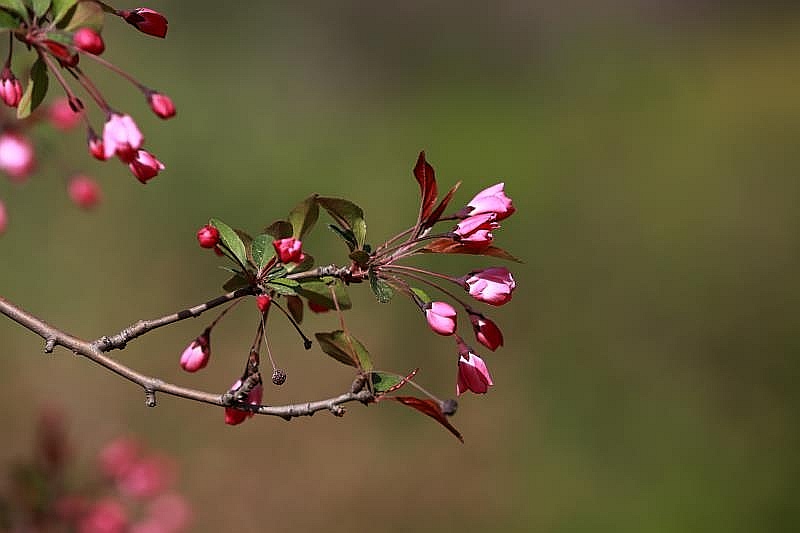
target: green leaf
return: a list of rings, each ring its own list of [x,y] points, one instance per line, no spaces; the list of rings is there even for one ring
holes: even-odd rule
[[[371,376],[374,392],[384,393],[395,387],[404,381],[402,377],[384,372],[380,371],[372,371]]]
[[[273,239],[271,235],[267,234],[260,234],[254,238],[251,244],[251,252],[254,264],[259,269],[264,267],[274,255],[274,250],[272,245]]]
[[[345,286],[340,280],[331,277],[327,277],[320,280],[309,280],[300,282],[300,286],[297,290],[297,294],[304,297],[313,302],[329,309],[336,309],[336,305],[331,294],[330,287],[333,286],[339,308],[343,310],[350,309],[352,304],[348,293]]]
[[[247,255],[245,246],[241,238],[236,232],[236,231],[223,222],[215,218],[212,218],[209,223],[216,228],[220,234],[220,243],[224,245],[231,252],[244,268],[247,263]]]
[[[104,19],[104,10],[100,4],[91,0],[81,0],[70,9],[59,25],[61,27],[67,31],[75,31],[83,27],[87,27],[99,32],[102,30]]]
[[[374,270],[370,268],[368,275],[370,286],[377,299],[381,303],[388,303],[392,298],[394,294],[394,290],[392,288],[386,281],[379,278]]]
[[[411,291],[424,303],[422,304],[428,304],[432,302],[431,298],[426,292],[421,289],[415,287],[411,287]]]
[[[324,208],[339,225],[346,229],[350,229],[353,233],[357,245],[356,248],[363,248],[366,236],[366,224],[364,217],[363,210],[355,204],[345,199],[325,197],[317,197],[317,203]]]
[[[307,233],[312,229],[319,217],[319,208],[316,202],[316,195],[311,195],[295,207],[289,214],[288,219],[293,229],[292,236],[297,239],[302,240]]]
[[[16,13],[21,16],[23,20],[28,20],[28,15],[27,8],[22,0],[0,0],[0,7],[12,12]]]
[[[17,118],[22,119],[28,117],[32,111],[36,109],[43,100],[48,88],[48,78],[46,65],[42,59],[38,58],[31,68],[29,82],[17,108]]]
[[[358,264],[362,268],[366,267],[369,261],[371,256],[367,251],[363,250],[356,250],[349,254],[349,258]]]
[[[368,351],[356,338],[349,336],[342,330],[338,330],[328,333],[316,333],[315,336],[322,350],[335,359],[345,364],[359,368],[366,371],[370,371],[373,367]]]
[[[223,289],[229,292],[235,291],[235,290],[246,287],[250,285],[249,281],[240,275],[235,275],[223,284]]]
[[[0,10],[0,29],[16,29],[20,24],[20,20],[16,17],[10,13],[4,10]]]
[[[285,238],[291,237],[293,232],[293,227],[288,221],[279,220],[274,222],[269,226],[264,229],[264,233],[271,235],[275,240],[279,240]]]
[[[344,241],[347,245],[351,252],[357,248],[357,243],[354,235],[351,230],[344,230],[333,224],[329,224],[328,227],[331,230]]]
[[[276,278],[264,284],[269,290],[273,290],[278,294],[286,296],[295,296],[299,285],[297,281],[285,278]]]
[[[297,296],[286,296],[286,301],[288,310],[293,319],[299,324],[303,321],[304,306],[301,298]]]
[[[54,23],[59,23],[61,20],[67,13],[77,2],[79,0],[52,0],[52,14]]]
[[[35,17],[37,19],[43,16],[47,11],[50,8],[51,0],[32,0],[31,2]]]
[[[247,258],[250,263],[255,264],[251,251],[251,247],[253,239],[248,233],[242,230],[238,229],[234,229],[235,233],[240,237],[245,247],[246,253]]]

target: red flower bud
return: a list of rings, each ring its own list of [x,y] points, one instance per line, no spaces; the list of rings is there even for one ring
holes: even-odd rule
[[[143,33],[161,38],[165,38],[168,28],[168,21],[163,15],[149,8],[136,8],[132,10],[121,10],[116,13],[127,22]]]
[[[265,294],[261,294],[256,297],[256,301],[258,309],[263,313],[267,311],[271,303],[271,297]]]
[[[302,262],[305,257],[302,251],[302,241],[291,237],[273,241],[273,244],[275,251],[281,262],[286,263],[294,262],[297,263]]]
[[[502,333],[495,323],[479,314],[470,313],[470,318],[475,334],[477,340],[482,344],[494,352],[498,347],[503,345],[503,338]]]
[[[138,150],[136,156],[129,164],[129,168],[134,175],[141,183],[145,183],[157,175],[165,166],[152,154],[144,150]]]
[[[225,408],[225,423],[229,425],[237,425],[254,415],[254,412],[237,409],[233,407]],[[247,396],[247,402],[251,405],[260,405],[263,397],[263,387],[260,383],[250,390]],[[229,390],[234,391],[238,390],[242,384],[242,380],[237,380],[231,387]]]
[[[205,225],[197,231],[197,239],[201,247],[206,248],[214,248],[218,244],[220,236],[218,229],[210,225]]]
[[[5,68],[0,75],[0,97],[6,105],[13,108],[17,107],[21,99],[23,91],[21,83],[8,68]]]
[[[166,95],[155,92],[150,92],[148,95],[148,102],[152,111],[159,117],[163,119],[168,119],[175,116],[176,110],[172,100]]]
[[[105,47],[102,37],[92,29],[87,27],[83,27],[76,31],[73,37],[73,44],[78,48],[88,53],[95,55],[100,55],[104,51]]]
[[[101,201],[101,194],[99,186],[96,181],[89,177],[84,175],[77,175],[71,178],[68,187],[68,193],[73,202],[78,206],[84,209],[90,209],[96,206]]]
[[[97,159],[101,161],[105,161],[106,160],[103,140],[97,136],[93,129],[89,128],[87,135],[87,142],[90,154]]]
[[[425,311],[427,321],[431,329],[436,333],[446,336],[452,335],[456,330],[457,325],[456,320],[457,313],[452,306],[444,302],[437,301],[431,303]]]

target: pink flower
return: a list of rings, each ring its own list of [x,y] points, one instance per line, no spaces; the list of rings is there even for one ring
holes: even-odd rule
[[[173,101],[166,95],[155,92],[150,92],[147,97],[151,110],[159,117],[163,119],[167,119],[175,116],[176,110]]]
[[[454,232],[458,237],[459,242],[471,244],[478,246],[487,246],[492,243],[493,237],[492,230],[498,228],[499,224],[495,221],[496,217],[496,213],[486,213],[468,217],[459,222]]]
[[[63,97],[55,100],[47,109],[48,118],[53,126],[58,129],[64,131],[71,129],[78,125],[82,119],[83,111],[75,112],[69,102],[68,98]]]
[[[271,303],[271,297],[266,294],[261,294],[256,297],[256,301],[258,309],[263,313],[267,311]]]
[[[493,267],[485,269],[474,271],[465,279],[465,287],[474,298],[480,301],[497,306],[502,305],[512,299],[512,293],[515,288],[515,282],[510,271],[504,267]]]
[[[190,524],[192,517],[192,510],[184,497],[175,493],[169,493],[157,497],[152,502],[148,504],[144,520],[131,526],[130,533],[172,533],[185,530]]]
[[[189,344],[180,357],[180,365],[186,372],[195,372],[205,367],[209,361],[211,353],[210,348],[210,330],[206,329],[204,332]]]
[[[102,37],[96,32],[90,28],[84,27],[76,31],[73,36],[73,44],[78,48],[88,53],[95,55],[100,55],[104,51],[105,47]]]
[[[13,181],[22,182],[32,172],[35,166],[34,148],[30,141],[21,134],[9,132],[0,134],[0,169],[8,175]]]
[[[250,411],[241,410],[234,407],[225,407],[225,423],[229,425],[238,425],[255,414]],[[263,393],[263,385],[260,383],[252,388],[247,395],[247,402],[251,405],[257,406],[261,404]],[[229,390],[234,391],[238,390],[242,384],[242,380],[240,379],[233,384]]]
[[[298,263],[302,261],[305,257],[302,251],[302,241],[291,237],[273,241],[273,246],[281,262],[286,263],[293,262]]]
[[[85,175],[77,175],[71,178],[68,187],[68,193],[73,202],[78,206],[85,209],[90,209],[94,207],[100,202],[101,196],[99,186],[95,180]]]
[[[143,143],[144,139],[136,124],[130,116],[112,113],[104,125],[103,136],[104,155],[107,160],[116,154],[124,163],[131,163],[137,156],[137,152]]]
[[[90,154],[95,158],[101,161],[106,161],[104,146],[102,139],[98,137],[92,128],[89,128],[87,136],[87,142]]]
[[[493,383],[490,373],[483,360],[472,352],[468,352],[459,356],[458,366],[457,393],[459,396],[468,390],[478,394],[484,394]]]
[[[99,462],[100,470],[108,477],[116,480],[121,479],[140,457],[141,449],[139,442],[134,439],[127,437],[121,437],[110,442],[100,451],[99,458]]]
[[[7,213],[4,202],[0,201],[0,236],[4,233],[7,227]]]
[[[167,489],[174,479],[174,466],[168,458],[157,455],[151,455],[135,462],[118,480],[118,485],[121,492],[134,498],[145,499],[155,496]]]
[[[502,333],[495,323],[479,314],[474,313],[470,313],[470,318],[476,338],[479,342],[494,352],[498,347],[503,345],[503,338]]]
[[[197,231],[197,239],[201,247],[206,248],[214,248],[218,244],[220,237],[219,231],[213,226],[209,224],[202,227]]]
[[[143,33],[161,38],[165,38],[168,28],[168,21],[163,15],[151,9],[142,7],[131,10],[125,10],[117,11],[117,14],[123,18],[127,22]]]
[[[18,106],[22,96],[23,90],[20,82],[8,68],[4,68],[0,76],[0,97],[7,106],[14,108]]]
[[[164,164],[157,159],[154,155],[144,150],[138,150],[134,159],[129,162],[129,168],[136,178],[143,184],[156,176],[159,172],[165,168]]]
[[[84,517],[80,521],[78,529],[79,533],[123,533],[126,531],[128,519],[123,507],[118,501],[110,499],[106,499],[93,504]]]
[[[426,317],[429,327],[436,333],[446,336],[452,335],[456,330],[457,325],[456,320],[457,313],[453,307],[445,302],[437,301],[431,303],[429,307],[425,310]]]
[[[498,183],[479,192],[467,205],[472,210],[467,213],[471,216],[487,213],[495,213],[498,221],[505,219],[515,212],[512,200],[505,195],[504,190],[504,183]]]

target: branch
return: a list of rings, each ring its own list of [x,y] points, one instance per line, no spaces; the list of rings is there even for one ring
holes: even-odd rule
[[[338,416],[342,416],[345,411],[341,404],[356,401],[366,404],[373,401],[374,397],[369,390],[350,392],[324,400],[279,406],[252,406],[236,402],[231,393],[216,394],[183,387],[138,372],[104,354],[99,341],[89,342],[73,336],[52,326],[0,296],[0,312],[18,324],[42,337],[45,341],[45,353],[51,353],[56,346],[62,346],[77,354],[85,356],[92,361],[143,388],[146,396],[146,404],[151,407],[156,405],[155,392],[161,392],[169,395],[223,407],[233,406],[264,415],[276,416],[289,420],[294,417],[310,416],[318,411],[327,410]],[[125,342],[158,327],[201,314],[204,311],[226,302],[252,293],[250,287],[221,296],[208,302],[180,312],[150,321],[140,321],[114,337],[124,338]],[[102,337],[112,342],[106,350],[116,347],[113,343],[113,339]]]

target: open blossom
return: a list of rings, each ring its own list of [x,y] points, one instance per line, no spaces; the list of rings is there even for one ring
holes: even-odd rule
[[[76,175],[70,179],[68,186],[68,193],[72,201],[78,206],[85,209],[90,209],[94,207],[100,202],[101,196],[99,186],[96,181],[89,177],[84,175]]]
[[[457,389],[457,394],[460,395],[468,390],[478,394],[483,394],[488,391],[488,387],[494,385],[488,369],[484,361],[478,356],[471,352],[466,352],[459,356],[458,366]]]
[[[426,317],[428,324],[432,331],[441,335],[448,336],[453,334],[456,330],[457,325],[456,320],[457,313],[453,307],[445,302],[437,301],[431,303],[429,307],[425,310]]]
[[[130,115],[123,115],[116,113],[112,113],[104,125],[103,136],[103,140],[104,154],[106,159],[116,155],[124,162],[130,163],[137,157],[137,153],[144,140],[143,136]]]
[[[165,38],[168,28],[168,21],[163,15],[151,9],[141,7],[131,10],[123,10],[117,11],[117,14],[123,18],[127,22],[143,33],[161,38]]]
[[[0,135],[0,169],[15,181],[23,181],[33,170],[35,166],[34,148],[31,142],[24,136],[20,134],[12,132],[5,132]]]
[[[237,409],[233,407],[225,407],[225,423],[229,425],[237,425],[254,415],[254,412]],[[252,388],[247,395],[247,402],[251,405],[260,405],[263,397],[263,385],[260,383]],[[242,380],[240,379],[233,384],[229,390],[234,392],[242,386]]]
[[[163,119],[167,119],[175,116],[176,110],[173,101],[166,95],[155,92],[150,92],[147,97],[151,110],[159,117]]]
[[[493,237],[492,230],[496,229],[500,226],[496,221],[496,213],[484,213],[468,217],[459,222],[454,231],[458,238],[459,242],[481,246],[487,246],[492,243]]]
[[[4,68],[0,76],[0,97],[7,106],[12,107],[17,107],[21,99],[23,91],[21,83],[8,68]]]
[[[165,168],[164,164],[157,159],[153,154],[144,150],[138,150],[134,159],[129,162],[129,168],[136,178],[143,184],[156,176],[159,172]]]
[[[464,280],[465,285],[471,296],[480,301],[497,306],[502,305],[511,300],[513,291],[515,288],[515,282],[510,271],[504,267],[494,267],[485,269],[474,271]]]
[[[486,213],[494,213],[498,221],[505,219],[515,212],[512,200],[505,195],[504,190],[504,183],[498,183],[479,192],[467,205],[471,209],[468,213],[469,216],[473,216]]]
[[[479,314],[470,313],[470,318],[476,338],[479,342],[494,352],[499,347],[503,345],[503,339],[502,332],[495,323]]]
[[[207,365],[211,355],[210,342],[210,330],[206,329],[204,332],[189,344],[180,357],[180,365],[186,372],[195,372],[203,368]]]
[[[101,36],[91,28],[83,27],[76,31],[73,36],[73,44],[78,48],[88,53],[95,55],[100,55],[105,49],[105,45]]]
[[[302,251],[302,241],[292,237],[273,241],[273,246],[281,262],[286,263],[293,262],[297,263],[302,262],[305,257]]]

